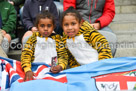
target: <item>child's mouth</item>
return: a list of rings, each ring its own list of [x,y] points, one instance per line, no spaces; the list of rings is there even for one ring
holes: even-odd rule
[[[68,32],[68,35],[73,35],[74,33],[74,31],[70,32]]]
[[[49,33],[47,32],[43,33],[46,35]]]

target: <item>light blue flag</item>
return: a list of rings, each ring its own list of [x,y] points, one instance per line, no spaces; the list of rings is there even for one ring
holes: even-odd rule
[[[66,74],[67,80],[67,82],[65,83],[63,83],[51,80],[34,80],[26,82],[20,83],[17,81],[12,84],[11,85],[10,91],[98,91],[95,80],[95,79],[91,77],[93,77],[97,76],[111,73],[122,72],[134,70],[136,69],[136,57],[120,57],[122,58],[117,58],[107,59],[99,61],[89,64],[81,66],[78,67],[65,70],[61,73],[58,74]]]

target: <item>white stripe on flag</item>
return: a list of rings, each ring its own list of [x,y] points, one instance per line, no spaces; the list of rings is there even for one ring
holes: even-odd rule
[[[55,76],[55,77],[49,74],[47,74],[41,78],[50,77],[57,79],[64,77],[66,77],[65,73],[64,75]]]
[[[6,83],[6,81],[8,73],[4,70],[3,72],[2,70],[2,76],[1,87],[1,91],[5,91]]]
[[[16,60],[13,60],[13,68],[16,72]]]
[[[45,73],[49,72],[49,68],[45,68],[41,71],[40,71],[37,77],[40,78],[44,76],[45,74]]]

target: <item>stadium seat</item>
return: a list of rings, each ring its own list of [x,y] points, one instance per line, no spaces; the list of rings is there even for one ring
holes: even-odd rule
[[[116,52],[117,46],[116,48],[117,39],[115,34],[111,32],[103,31],[98,31],[104,36],[106,36],[104,37],[108,40],[112,53],[113,57],[114,57]]]

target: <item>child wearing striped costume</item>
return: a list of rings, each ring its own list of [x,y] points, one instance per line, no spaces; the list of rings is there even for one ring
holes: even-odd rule
[[[60,42],[62,45],[61,40],[61,36],[52,33],[55,27],[55,18],[47,11],[44,12],[40,14],[36,17],[36,22],[35,24],[38,29],[38,32],[34,32],[32,36],[29,38],[24,47],[22,51],[21,60],[21,65],[25,73],[25,76],[24,81],[29,80],[33,80],[34,78],[33,79],[34,74],[31,70],[31,63],[34,62],[43,62],[50,65],[51,63],[52,58],[57,57],[58,61],[57,65],[51,67],[51,72],[53,73],[57,73],[66,68],[67,64],[67,57],[68,59],[67,53],[65,49],[65,47],[61,47]]]
[[[82,18],[78,12],[72,7],[70,7],[70,8],[63,12],[61,21],[62,23],[62,27],[64,31],[64,34],[62,40],[63,42],[65,46],[66,44],[67,51],[69,58],[68,60],[68,64],[71,68],[90,63],[100,60],[111,58],[112,58],[112,54],[111,49],[110,50],[109,44],[105,37],[95,30],[90,24],[90,23],[86,21],[82,21]]]

